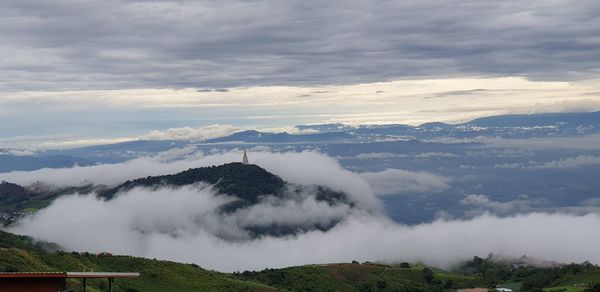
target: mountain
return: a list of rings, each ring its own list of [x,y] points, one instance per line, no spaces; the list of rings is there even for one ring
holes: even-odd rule
[[[194,145],[204,151],[209,151],[214,148],[239,147],[239,144],[276,144],[297,146],[303,143],[310,145],[315,144],[368,143],[383,141],[425,140],[451,138],[462,139],[485,137],[512,139],[525,139],[535,137],[564,137],[595,134],[600,134],[600,112],[581,112],[579,113],[558,113],[503,115],[485,117],[458,124],[450,124],[438,122],[427,123],[416,126],[401,124],[369,125],[320,124],[314,125],[296,125],[298,129],[305,132],[316,131],[317,133],[306,134],[272,133],[251,130],[238,132],[227,136],[198,142],[185,140],[155,140],[135,141],[62,150],[41,151],[28,156],[13,155],[0,151],[0,172],[7,172],[15,170],[33,170],[46,167],[56,168],[63,167],[91,165],[98,163],[116,163],[144,156],[149,156],[169,149]]]
[[[59,196],[77,193],[84,194],[95,192],[102,198],[109,200],[136,187],[143,187],[151,190],[164,187],[176,188],[201,183],[210,185],[221,195],[226,195],[236,199],[221,207],[218,212],[225,215],[232,214],[241,209],[248,208],[260,204],[266,199],[272,204],[280,205],[288,202],[301,202],[309,196],[314,196],[315,202],[323,202],[332,206],[345,205],[349,208],[356,207],[345,194],[322,186],[306,186],[289,183],[277,176],[256,165],[239,163],[229,163],[224,165],[196,168],[170,175],[152,176],[127,181],[115,187],[109,188],[97,185],[90,185],[79,187],[71,187],[32,194],[23,187],[18,185],[4,182],[0,191],[4,190],[0,199],[0,210],[4,210],[1,220],[5,225],[10,224],[23,215],[34,212],[38,209],[48,205]],[[254,237],[267,235],[282,236],[315,230],[327,230],[337,224],[339,220],[334,220],[330,222],[318,222],[312,223],[300,222],[296,224],[280,224],[276,222],[266,225],[245,225],[240,227]]]
[[[582,113],[554,113],[532,114],[526,114],[504,115],[479,118],[460,125],[465,125],[481,127],[530,127],[553,126],[568,126],[572,127],[583,126],[600,126],[600,112]]]
[[[13,208],[14,209],[25,201],[28,200],[36,194],[34,194],[22,186],[8,182],[2,181],[0,184],[0,210],[4,210]]]
[[[4,154],[0,154],[0,172],[21,171],[25,171],[34,170],[47,167],[52,168],[71,167],[74,165],[78,165],[82,166],[86,165],[90,165],[94,163],[93,161],[89,159],[60,154],[51,154],[24,156],[19,156]]]
[[[285,132],[279,133],[275,133],[261,132],[253,130],[238,132],[225,137],[206,140],[202,143],[220,143],[233,142],[256,143],[286,143],[309,142],[341,142],[350,140],[354,138],[351,134],[343,132],[331,132],[311,134],[290,134]]]
[[[257,203],[263,196],[272,196],[280,198],[284,197],[289,187],[296,188],[279,177],[254,164],[246,164],[235,162],[217,166],[213,166],[190,169],[179,173],[170,175],[154,176],[127,181],[116,187],[100,192],[100,196],[109,199],[113,197],[119,192],[124,192],[136,187],[183,186],[202,182],[214,186],[220,193],[237,197],[242,204],[236,203],[236,208],[251,205]],[[319,185],[316,190],[318,190],[317,199],[321,201],[325,201],[333,204],[346,199],[344,193],[337,193]]]
[[[89,146],[71,149],[61,150],[51,150],[40,153],[40,156],[53,155],[65,155],[73,157],[92,157],[96,160],[100,159],[101,161],[106,162],[112,161],[116,162],[137,157],[137,156],[146,154],[159,152],[178,147],[183,147],[191,142],[190,141],[182,140],[136,140],[138,141],[133,141],[110,144]]]
[[[122,192],[126,192],[136,187],[154,188],[163,187],[177,187],[201,183],[210,184],[222,195],[228,195],[236,198],[236,200],[223,206],[219,211],[226,214],[235,212],[241,209],[251,207],[260,203],[267,198],[273,198],[282,203],[305,199],[306,192],[312,194],[317,202],[324,202],[332,206],[344,204],[351,208],[355,206],[344,193],[334,191],[326,187],[320,186],[304,186],[288,183],[277,176],[256,165],[239,163],[229,163],[221,165],[191,169],[175,174],[142,178],[125,182],[119,186],[101,191],[98,196],[110,199]],[[327,224],[320,224],[314,223],[310,224],[288,225],[275,223],[265,226],[246,226],[243,228],[255,237],[267,235],[276,236],[282,236],[315,230],[327,230],[339,223],[337,220]]]
[[[284,191],[286,184],[281,178],[268,172],[259,166],[250,164],[246,165],[241,163],[229,163],[229,164],[191,169],[175,174],[170,175],[154,176],[128,181],[114,188],[109,189],[100,193],[100,196],[110,199],[117,193],[127,191],[136,187],[181,186],[194,184],[200,182],[212,185],[221,193],[237,197],[246,205],[257,203],[261,196],[271,195],[280,196]]]

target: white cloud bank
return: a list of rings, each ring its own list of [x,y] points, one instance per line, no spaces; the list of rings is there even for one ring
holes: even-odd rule
[[[530,161],[527,163],[519,163],[497,164],[494,166],[497,168],[520,169],[563,169],[584,167],[593,166],[600,166],[600,156],[583,155],[579,155],[579,156],[564,158],[557,160],[548,161],[546,162]]]
[[[402,153],[378,152],[371,152],[369,153],[361,153],[353,157],[347,157],[350,159],[368,160],[375,159],[383,159],[406,158],[428,159],[441,158],[456,158],[460,156],[452,153],[442,152],[431,152],[409,153],[410,154]]]
[[[583,216],[538,213],[501,218],[485,214],[465,221],[440,221],[414,226],[399,225],[382,215],[379,201],[361,175],[343,169],[336,160],[315,152],[287,153],[275,153],[257,151],[250,154],[251,161],[289,181],[305,185],[320,184],[347,192],[359,208],[350,208],[346,205],[330,205],[316,201],[310,193],[282,200],[267,198],[257,204],[232,214],[216,214],[215,209],[234,199],[222,195],[216,196],[209,187],[191,186],[174,189],[165,188],[156,190],[134,189],[106,202],[98,200],[92,195],[83,196],[73,195],[57,199],[53,204],[22,220],[11,231],[58,243],[69,250],[97,252],[102,251],[187,262],[194,262],[206,268],[228,271],[317,263],[358,261],[422,261],[433,265],[445,267],[474,255],[486,256],[489,252],[513,256],[526,255],[564,262],[589,260],[600,264],[597,248],[600,244],[600,235],[589,231],[600,228],[600,218],[596,213]],[[139,159],[119,164],[28,172],[15,172],[8,174],[8,178],[21,183],[38,179],[58,184],[67,179],[73,182],[84,180],[97,182],[113,183],[152,172],[175,172],[188,168],[240,160],[240,150],[206,156],[198,155],[193,147],[173,150],[152,158]],[[315,225],[326,225],[341,221],[329,231],[312,231],[295,236],[250,238],[244,229],[278,224],[296,226]],[[389,170],[373,175],[393,179],[408,174],[399,170]],[[472,197],[470,203],[491,203],[483,197]],[[419,181],[416,185],[432,186],[430,182]],[[238,238],[234,242],[222,238]]]
[[[199,141],[226,136],[238,131],[244,130],[244,128],[238,127],[231,125],[221,125],[215,124],[213,125],[197,128],[186,127],[178,128],[170,128],[163,131],[157,130],[153,130],[145,134],[136,137],[136,139],[145,140],[186,140]]]
[[[466,221],[440,221],[414,226],[399,225],[381,216],[347,212],[344,221],[328,231],[313,231],[296,236],[282,237],[267,237],[238,241],[228,241],[215,236],[216,232],[238,232],[230,220],[250,219],[258,223],[269,223],[273,220],[285,223],[312,218],[316,215],[322,218],[336,218],[335,208],[304,207],[315,212],[295,212],[303,209],[296,206],[284,206],[277,212],[262,212],[234,218],[225,218],[214,215],[214,208],[227,201],[226,197],[213,195],[206,190],[194,191],[191,187],[177,190],[162,189],[152,193],[138,188],[110,202],[99,201],[91,196],[71,196],[62,198],[32,217],[23,220],[11,231],[31,235],[40,239],[56,242],[69,250],[97,252],[110,251],[115,253],[196,263],[206,268],[228,271],[277,267],[314,263],[347,262],[352,260],[393,262],[404,261],[420,261],[437,266],[446,267],[475,255],[484,256],[491,252],[511,256],[526,255],[563,262],[590,260],[600,264],[597,248],[600,244],[600,235],[590,231],[600,228],[600,216],[591,214],[583,216],[539,213],[502,218],[485,215]]]
[[[451,179],[447,177],[424,172],[415,172],[398,169],[387,169],[380,172],[364,172],[359,175],[368,182],[371,186],[376,195],[381,196],[399,194],[431,192],[439,192],[448,189],[450,186]]]
[[[94,143],[131,139],[139,136],[163,139],[175,137],[198,138],[215,131],[211,126],[198,130],[188,126],[228,123],[236,124],[228,128],[273,128],[294,131],[289,125],[338,122],[352,124],[369,124],[404,123],[417,125],[426,122],[439,121],[450,122],[463,121],[478,117],[510,113],[528,113],[600,110],[600,88],[598,80],[567,82],[532,81],[521,77],[487,77],[483,78],[449,78],[402,80],[356,84],[300,86],[261,86],[229,88],[227,92],[199,91],[195,88],[169,89],[88,90],[82,91],[31,91],[4,93],[0,92],[0,124],[6,125],[6,135],[0,139],[1,144],[23,145],[28,144],[45,148],[88,145]],[[159,131],[154,130],[158,121],[173,128]],[[62,127],[68,128],[70,137],[60,137],[66,131],[56,131]],[[110,139],[115,132],[106,129],[118,129],[120,138]],[[102,117],[102,125],[97,124],[97,117]],[[131,124],[131,120],[147,122]],[[19,125],[28,125],[27,130]]]
[[[0,173],[0,179],[23,185],[29,185],[37,182],[57,186],[65,186],[84,185],[92,183],[113,186],[128,180],[142,177],[177,173],[192,168],[208,166],[241,161],[242,154],[241,150],[236,150],[208,155],[197,152],[195,147],[191,146],[179,149],[174,149],[160,153],[153,157],[143,157],[120,163],[56,169],[47,168],[31,171],[15,171],[7,173]],[[381,209],[381,204],[375,197],[370,185],[357,174],[345,169],[333,158],[314,151],[278,153],[257,150],[249,153],[251,162],[258,165],[292,183],[304,185],[325,185],[335,190],[346,192],[355,202],[372,209]]]
[[[490,199],[487,195],[481,194],[469,194],[459,202],[465,205],[470,205],[481,209],[470,210],[468,213],[475,214],[479,214],[490,211],[496,214],[503,215],[507,215],[520,213],[524,213],[531,210],[531,203],[528,199],[524,198],[515,200],[511,200],[502,202]]]

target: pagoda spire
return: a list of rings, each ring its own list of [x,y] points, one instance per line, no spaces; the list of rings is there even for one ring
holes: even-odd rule
[[[248,163],[249,165],[247,154],[247,152],[245,148],[244,151],[243,156],[242,163],[247,165]]]

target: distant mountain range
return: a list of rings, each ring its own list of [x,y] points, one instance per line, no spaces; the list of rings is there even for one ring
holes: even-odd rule
[[[417,126],[399,124],[350,126],[341,124],[297,125],[298,129],[306,134],[273,133],[250,130],[238,132],[228,136],[200,141],[177,140],[145,141],[136,141],[63,150],[42,151],[28,156],[12,155],[0,149],[0,173],[16,170],[32,170],[47,167],[70,167],[76,164],[82,166],[100,163],[115,163],[187,145],[214,147],[209,145],[259,144],[268,145],[276,144],[363,143],[367,142],[409,140],[431,140],[448,138],[465,139],[480,137],[489,137],[511,139],[523,139],[537,137],[564,137],[594,134],[600,134],[600,112],[587,112],[585,113],[553,113],[522,115],[505,115],[486,117],[459,124],[449,124],[438,122],[428,123]]]
[[[294,135],[286,133],[275,133],[261,132],[254,130],[249,130],[240,132],[224,137],[206,140],[202,143],[242,142],[249,143],[286,143],[309,142],[340,142],[352,140],[354,136],[346,132],[332,132],[309,134],[296,134]]]

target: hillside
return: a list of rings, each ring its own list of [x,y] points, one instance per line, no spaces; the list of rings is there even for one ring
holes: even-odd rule
[[[288,291],[439,291],[443,288],[454,287],[469,287],[480,284],[476,277],[452,274],[420,265],[407,267],[403,265],[381,265],[369,263],[360,264],[356,263],[299,266],[281,269],[268,269],[258,272],[246,272],[229,274],[205,270],[194,264],[186,264],[127,256],[97,255],[85,253],[46,252],[43,247],[49,244],[37,244],[27,237],[0,232],[0,272],[47,271],[99,271],[122,272],[132,271],[141,273],[141,278],[117,280],[116,285],[120,291],[269,291],[277,290]],[[92,288],[99,289],[105,288],[105,281],[88,281]]]
[[[310,265],[277,269],[268,269],[258,272],[243,272],[238,275],[244,279],[256,281],[291,291],[441,291],[445,289],[480,287],[483,282],[477,277],[454,274],[420,265],[411,265],[407,263],[400,265],[385,265],[370,263],[337,263],[339,264]]]
[[[61,196],[78,193],[83,194],[95,193],[104,200],[109,200],[136,187],[143,187],[151,190],[164,187],[173,188],[192,185],[200,183],[210,185],[217,191],[217,195],[225,195],[236,198],[230,202],[219,207],[217,213],[226,215],[233,214],[240,209],[249,208],[261,204],[273,204],[278,207],[287,202],[299,202],[314,197],[314,201],[326,203],[330,206],[345,205],[351,208],[355,206],[344,194],[322,186],[307,186],[292,184],[256,165],[237,163],[230,163],[222,165],[190,169],[176,174],[153,176],[127,181],[113,188],[109,188],[99,185],[90,185],[79,187],[69,187],[51,191],[43,191],[38,194],[31,193],[24,187],[15,184],[5,183],[1,184],[6,190],[0,198],[0,208],[3,212],[0,221],[6,226],[10,225],[24,215],[32,213],[51,204],[53,200]],[[339,218],[330,221],[316,222],[303,221],[293,224],[280,224],[276,222],[261,224],[247,224],[241,227],[252,237],[257,237],[265,235],[282,236],[301,233],[316,229],[321,230],[327,230],[339,222]]]
[[[542,268],[520,264],[518,268],[511,267],[510,261],[495,261],[492,257],[485,259],[474,257],[473,261],[465,262],[450,272],[418,264],[405,263],[390,265],[371,263],[344,263],[298,266],[279,269],[267,269],[260,271],[247,271],[230,274],[206,270],[196,265],[127,256],[97,255],[84,252],[80,253],[52,252],[47,250],[58,248],[54,244],[34,242],[31,238],[0,231],[0,272],[60,271],[141,272],[141,278],[116,280],[117,291],[297,291],[444,291],[463,288],[478,287],[521,287],[522,291],[567,291],[583,291],[592,287],[589,291],[600,291],[600,267],[588,263]],[[104,281],[89,281],[93,292],[106,287]]]
[[[225,211],[233,211],[239,208],[255,204],[263,197],[268,195],[280,198],[284,197],[290,191],[299,191],[299,186],[289,184],[277,176],[256,165],[250,164],[246,165],[242,163],[229,163],[224,165],[196,168],[170,175],[154,176],[128,181],[116,187],[100,192],[99,196],[109,199],[116,195],[119,192],[123,192],[136,187],[148,187],[153,188],[163,186],[180,186],[189,185],[201,182],[212,185],[221,193],[236,197],[240,200],[234,202],[225,207]],[[333,204],[340,202],[347,202],[344,193],[335,192],[322,186],[318,186],[315,191],[317,192],[316,196],[319,201],[324,201]]]
[[[33,195],[27,190],[23,187],[19,185],[3,181],[0,184],[0,205],[5,206],[15,205],[25,200],[29,197]]]
[[[217,166],[204,167],[191,169],[175,174],[170,175],[154,176],[127,181],[116,187],[100,193],[100,195],[107,198],[112,198],[118,191],[126,191],[135,187],[155,187],[164,185],[175,186],[179,186],[188,185],[201,182],[214,185],[220,192],[235,196],[249,202],[255,202],[259,196],[269,194],[278,194],[282,192],[285,186],[285,182],[279,177],[268,172],[262,168],[256,165],[245,165],[241,163],[230,163]]]
[[[140,272],[141,278],[116,280],[115,285],[119,291],[257,291],[270,291],[275,289],[262,284],[237,278],[229,274],[216,272],[203,269],[195,265],[125,256],[97,256],[93,254],[83,253],[46,252],[41,245],[33,243],[28,237],[15,235],[0,231],[0,272],[26,272],[37,271],[41,272],[62,271],[99,271],[122,272],[132,271]],[[88,284],[92,288],[87,291],[104,291],[106,283],[101,280],[88,280]]]

